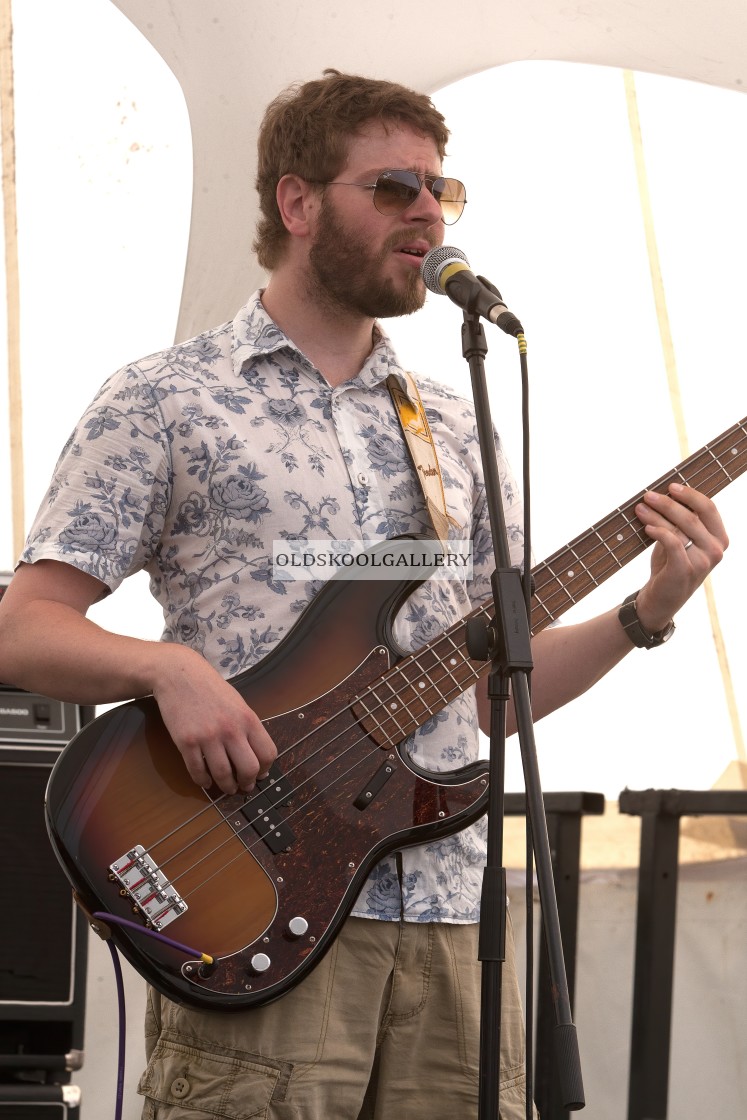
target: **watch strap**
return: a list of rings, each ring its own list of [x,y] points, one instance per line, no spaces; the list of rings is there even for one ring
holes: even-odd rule
[[[657,632],[650,632],[644,628],[637,613],[636,602],[639,592],[637,591],[626,597],[618,613],[618,619],[635,647],[649,649],[657,647],[665,643],[672,635],[675,629],[675,624],[672,620],[661,630]]]

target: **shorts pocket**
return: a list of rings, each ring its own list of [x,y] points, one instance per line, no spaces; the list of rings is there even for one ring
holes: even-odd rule
[[[205,1048],[162,1036],[153,1051],[137,1091],[146,1098],[152,1115],[161,1120],[174,1120],[185,1117],[195,1120],[249,1120],[266,1115],[271,1102],[284,1100],[292,1068],[291,1064],[219,1048]],[[143,1116],[149,1114],[146,1106]]]

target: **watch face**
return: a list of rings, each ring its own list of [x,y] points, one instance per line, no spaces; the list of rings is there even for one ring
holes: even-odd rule
[[[674,632],[675,628],[674,620],[669,623],[663,630],[652,634],[643,630],[639,623],[641,634],[646,636],[646,648],[654,648],[659,646],[668,641]]]
[[[675,630],[675,624],[672,620],[668,625],[657,637],[657,644],[662,644],[670,639]]]

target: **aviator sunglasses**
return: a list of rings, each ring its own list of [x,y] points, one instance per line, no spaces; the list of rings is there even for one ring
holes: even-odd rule
[[[381,172],[374,183],[355,183],[336,180],[329,182],[307,180],[322,185],[342,185],[353,186],[372,191],[373,204],[380,214],[389,216],[403,212],[414,203],[425,184],[441,208],[443,221],[447,226],[456,223],[461,216],[466,202],[466,190],[464,184],[457,179],[430,175],[421,176],[411,170],[395,169]]]

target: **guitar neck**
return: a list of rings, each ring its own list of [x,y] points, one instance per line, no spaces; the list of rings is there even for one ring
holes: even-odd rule
[[[646,491],[665,492],[672,481],[679,481],[713,497],[747,469],[747,416],[624,504],[534,568],[530,627],[535,636],[652,544],[634,510]],[[490,670],[490,663],[470,660],[466,644],[467,620],[478,617],[490,619],[493,603],[480,607],[431,642],[396,665],[369,690],[366,702],[370,711],[378,711],[378,737],[394,746],[433,716]]]
[[[666,492],[671,483],[677,481],[697,489],[711,498],[747,470],[747,417],[738,423],[617,509],[533,569],[535,589],[531,612],[531,630],[534,635],[564,613],[647,548],[652,542],[634,511],[646,491]]]

